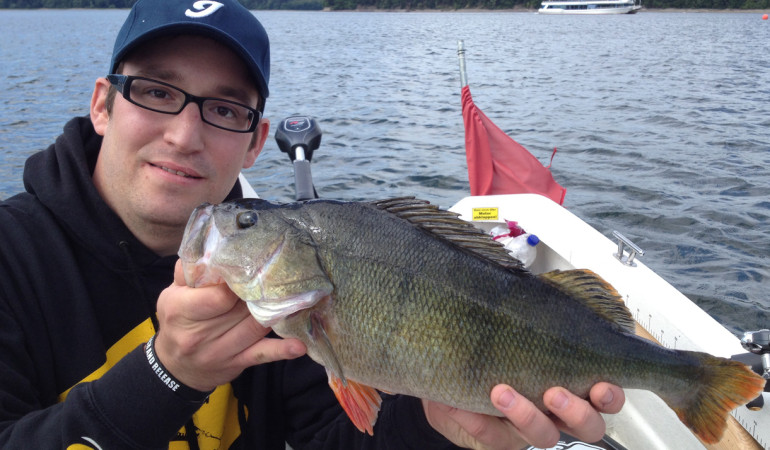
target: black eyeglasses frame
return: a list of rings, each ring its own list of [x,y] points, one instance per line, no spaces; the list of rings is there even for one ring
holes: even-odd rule
[[[110,74],[105,77],[121,94],[124,99],[135,105],[148,110],[164,114],[175,115],[179,114],[189,103],[194,103],[199,107],[201,120],[210,125],[223,130],[239,133],[249,133],[255,130],[262,117],[262,111],[243,104],[236,102],[215,97],[204,97],[196,96],[185,91],[178,87],[165,82],[145,77],[120,74]],[[130,98],[130,85],[135,80],[144,80],[159,84],[173,89],[180,92],[185,95],[185,100],[178,111],[172,112],[155,109],[138,103]],[[248,129],[244,130],[231,129],[211,122],[205,118],[203,110],[203,102],[207,100],[215,100],[239,106],[247,109],[253,114],[253,118]]]

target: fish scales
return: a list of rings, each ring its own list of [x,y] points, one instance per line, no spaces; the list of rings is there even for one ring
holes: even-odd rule
[[[539,403],[542,392],[556,380],[583,395],[597,379],[585,375],[598,370],[596,366],[589,367],[575,362],[583,360],[616,362],[614,367],[599,367],[598,371],[619,384],[630,384],[612,376],[617,369],[633,370],[633,361],[620,361],[602,339],[595,338],[593,344],[577,338],[582,333],[598,337],[596,319],[557,331],[539,318],[556,317],[564,314],[564,308],[541,301],[534,294],[529,308],[519,307],[514,321],[506,303],[501,302],[498,311],[479,306],[473,300],[460,296],[455,288],[425,277],[403,275],[395,279],[381,273],[370,274],[378,283],[356,283],[354,275],[335,267],[332,271],[349,281],[336,283],[335,302],[331,313],[337,320],[331,328],[340,333],[331,340],[341,358],[350,357],[342,363],[351,378],[390,391],[407,393],[461,406],[466,409],[495,414],[500,414],[489,404],[488,393],[495,384],[503,381],[515,386],[531,386],[531,390],[520,388],[523,394]],[[404,377],[416,363],[424,367],[416,375],[432,374],[433,378],[421,378],[411,383]],[[375,298],[383,295],[391,301],[376,302],[355,302],[355,298]],[[367,260],[368,270],[377,272],[376,265]],[[413,294],[408,299],[398,293],[403,289]],[[369,351],[378,348],[380,353],[367,358]],[[351,258],[346,265],[353,266],[360,264]],[[613,359],[603,359],[609,355],[599,353],[605,348]],[[393,385],[407,381],[408,386]],[[303,319],[298,319],[298,326],[302,327]]]
[[[307,344],[309,356],[326,367],[332,388],[353,420],[359,408],[374,419],[356,425],[370,432],[377,414],[358,404],[370,402],[347,398],[348,390],[375,389],[430,399],[467,410],[498,415],[488,396],[494,384],[508,383],[543,409],[542,393],[557,384],[585,398],[595,382],[606,381],[629,388],[649,389],[662,397],[706,442],[718,439],[720,421],[729,409],[753,399],[764,382],[744,367],[702,354],[666,349],[629,333],[632,320],[613,288],[588,271],[574,271],[534,276],[510,258],[492,240],[453,216],[421,201],[399,199],[377,203],[319,201],[278,206],[262,201],[245,201],[199,208],[190,221],[180,253],[186,272],[215,271],[246,302],[255,317],[284,337],[297,337]],[[706,413],[698,399],[715,395],[723,405],[718,414]],[[193,269],[205,253],[212,255],[203,269]],[[740,381],[722,381],[722,371]],[[707,415],[710,419],[702,425],[701,415]]]
[[[585,395],[595,379],[585,377],[583,367],[575,362],[576,352],[585,354],[607,346],[597,328],[601,321],[591,312],[571,327],[553,330],[552,322],[559,323],[562,316],[575,314],[561,303],[552,301],[554,289],[532,282],[534,277],[516,278],[508,276],[504,269],[455,250],[452,245],[440,240],[431,240],[426,244],[423,230],[405,226],[394,216],[379,226],[363,220],[348,229],[338,223],[347,216],[336,211],[312,219],[324,229],[343,227],[339,234],[348,237],[344,245],[319,240],[319,255],[336,287],[333,314],[338,322],[331,328],[349,330],[345,337],[337,336],[332,342],[341,358],[350,357],[343,364],[349,376],[367,384],[459,405],[467,409],[500,415],[488,400],[488,393],[495,384],[504,381],[516,386],[533,385],[534,390],[522,393],[539,402],[540,394],[556,380],[583,379],[579,394]],[[416,375],[433,374],[413,381],[403,377],[417,363],[426,366]],[[534,373],[521,368],[540,367],[546,361],[552,372]],[[586,346],[584,336],[595,337],[596,345]],[[368,350],[380,347],[379,354],[366,359]],[[605,367],[605,375],[610,376],[620,367]],[[360,367],[368,359],[380,364]],[[521,293],[518,300],[509,297],[512,292]],[[395,379],[411,386],[393,385]],[[540,343],[532,350],[530,339]],[[604,359],[597,355],[589,357],[591,361]],[[358,299],[382,299],[363,303]],[[363,218],[382,218],[360,213]],[[409,265],[396,270],[405,260]],[[377,324],[390,324],[383,330]],[[457,277],[460,266],[464,275]],[[360,339],[365,335],[373,339]],[[482,400],[469,403],[469,399]]]

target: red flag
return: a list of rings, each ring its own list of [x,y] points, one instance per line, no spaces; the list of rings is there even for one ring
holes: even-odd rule
[[[526,149],[507,135],[490,120],[474,103],[468,85],[462,87],[462,107],[465,129],[466,153],[471,191],[471,195],[484,195],[526,193],[536,193],[547,197],[559,204],[563,203],[567,191],[555,181],[549,169],[545,167]]]

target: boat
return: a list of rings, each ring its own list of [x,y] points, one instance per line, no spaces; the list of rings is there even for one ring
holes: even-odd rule
[[[640,261],[643,251],[620,233],[612,232],[617,241],[611,240],[565,208],[543,196],[534,193],[464,197],[449,209],[487,233],[496,226],[505,225],[506,220],[515,221],[527,232],[538,236],[537,255],[530,269],[535,274],[553,270],[590,269],[614,286],[621,295],[637,322],[637,334],[674,349],[702,351],[727,358],[747,353],[740,340],[684,295]],[[742,406],[733,411],[724,437],[718,444],[704,445],[678,419],[675,414],[660,398],[648,391],[626,389],[626,403],[619,414],[605,416],[609,447],[578,447],[564,442],[556,448],[667,449],[770,449],[770,407],[754,411]],[[770,394],[764,393],[761,400],[770,402]]]
[[[635,13],[642,8],[641,4],[641,0],[544,0],[538,10],[538,14],[589,14],[593,15],[608,14],[631,14]]]

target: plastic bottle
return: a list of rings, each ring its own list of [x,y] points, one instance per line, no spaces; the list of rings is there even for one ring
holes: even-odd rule
[[[536,235],[530,234],[523,234],[512,239],[504,245],[510,255],[519,260],[525,268],[529,268],[535,260],[537,255],[537,245],[540,241]]]
[[[500,225],[493,228],[489,231],[489,235],[496,239],[500,239],[504,236],[509,236],[510,234],[510,229],[506,226]]]
[[[520,227],[519,227],[517,222],[513,221],[506,221],[506,225],[498,225],[488,232],[492,238],[501,244],[505,246],[515,237],[525,234],[525,231]]]

